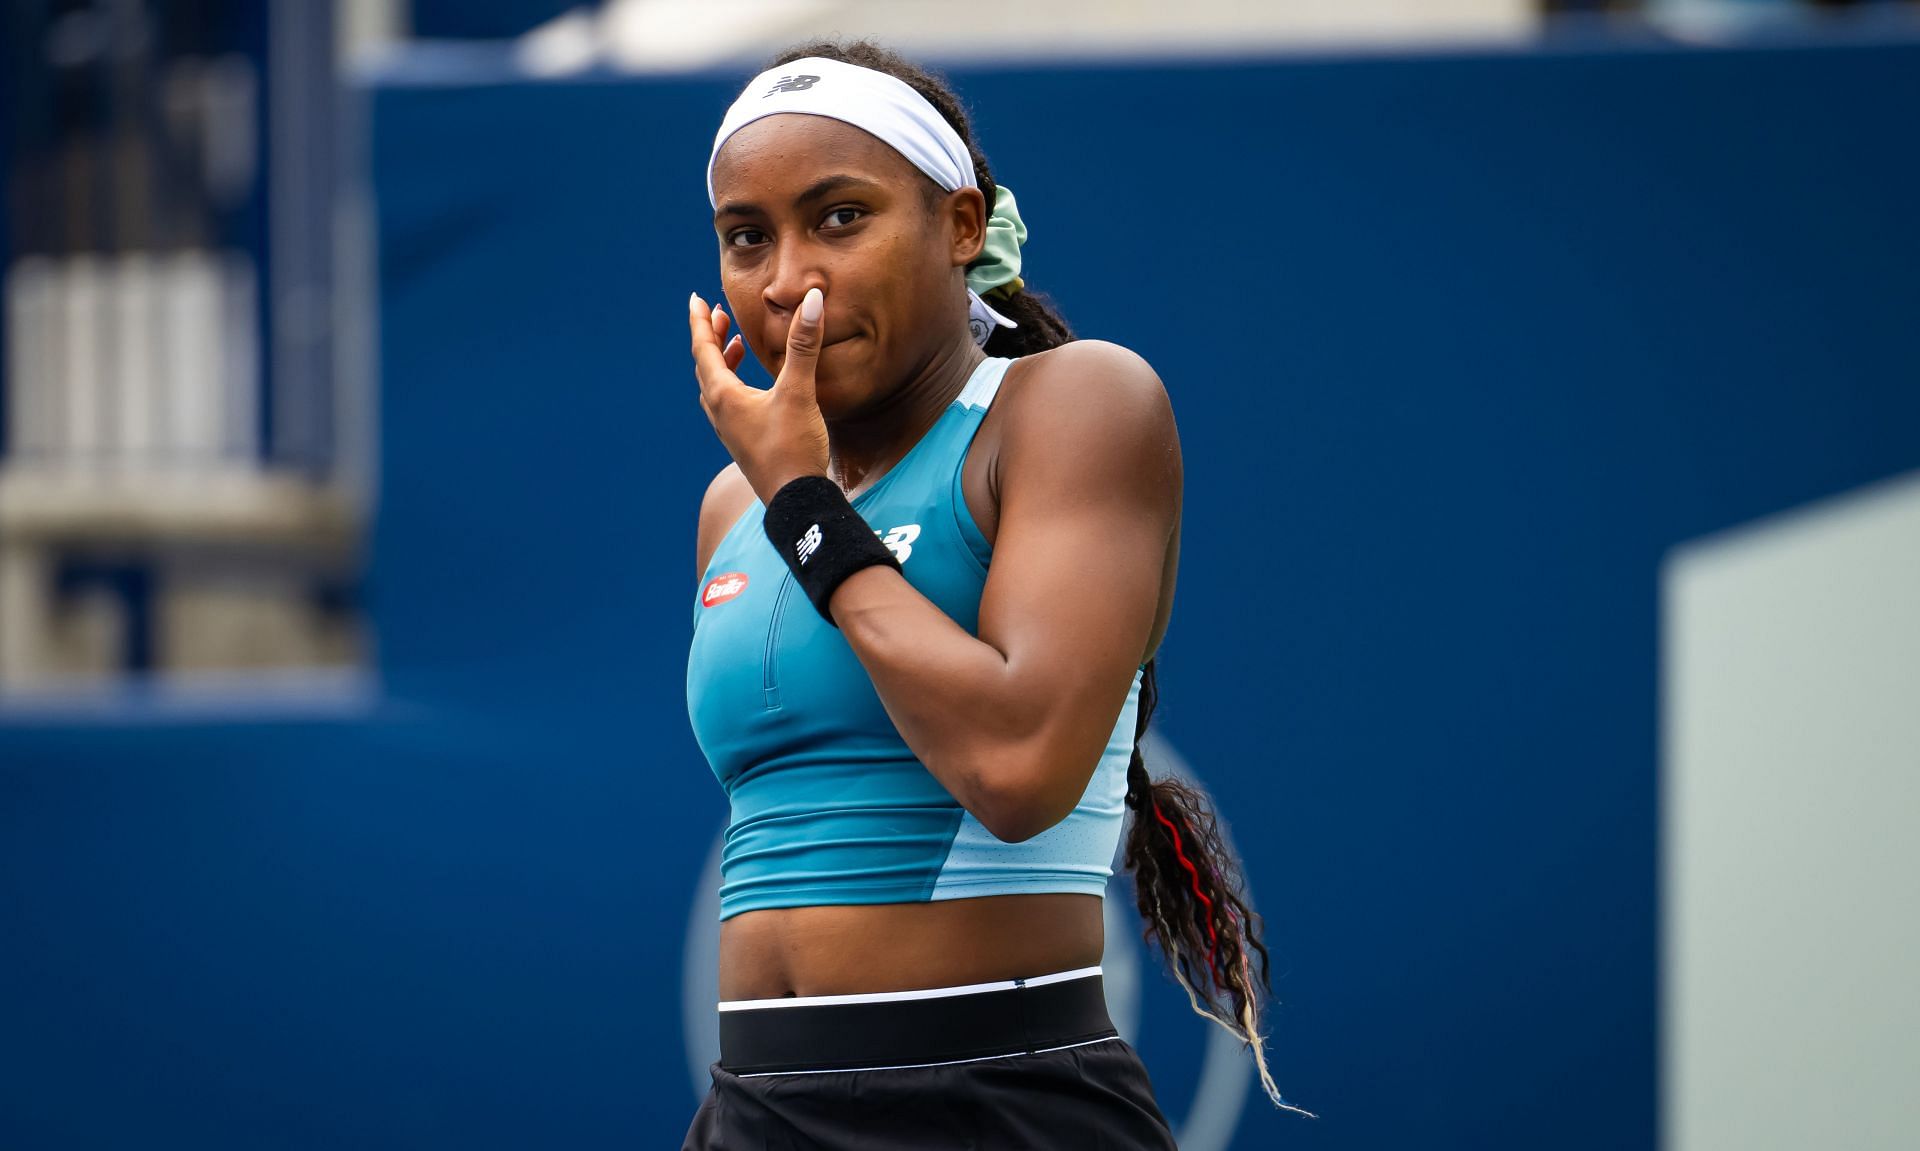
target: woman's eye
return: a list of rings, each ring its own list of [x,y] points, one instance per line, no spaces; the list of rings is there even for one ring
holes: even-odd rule
[[[835,227],[847,226],[865,214],[861,209],[849,207],[835,208],[827,213],[823,222],[826,226]]]
[[[727,238],[728,246],[741,247],[757,244],[764,240],[764,233],[750,229],[741,229],[730,234]]]

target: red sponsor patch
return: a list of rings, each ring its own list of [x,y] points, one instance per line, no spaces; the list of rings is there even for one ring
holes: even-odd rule
[[[731,572],[717,575],[705,585],[701,598],[703,607],[713,607],[737,597],[746,589],[750,578],[744,572]]]

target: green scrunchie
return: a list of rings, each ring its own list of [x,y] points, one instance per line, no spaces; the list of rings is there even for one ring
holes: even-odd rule
[[[998,185],[986,231],[986,239],[980,256],[967,267],[966,280],[969,288],[983,296],[1000,289],[1001,296],[1009,296],[1021,289],[1021,246],[1027,237],[1027,230],[1019,215],[1014,195],[1005,185]]]

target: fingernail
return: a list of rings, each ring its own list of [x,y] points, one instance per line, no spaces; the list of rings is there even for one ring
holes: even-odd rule
[[[690,309],[697,308],[699,301],[699,297],[697,292],[690,293],[689,303]]]
[[[823,294],[819,288],[810,289],[804,297],[800,309],[800,318],[807,323],[813,323],[819,320],[823,311]]]

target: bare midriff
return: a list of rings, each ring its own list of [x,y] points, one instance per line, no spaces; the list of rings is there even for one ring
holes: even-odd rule
[[[999,896],[961,900],[866,906],[826,906],[750,911],[721,924],[719,987],[722,1001],[928,989],[1030,977],[1093,966],[1101,961],[1104,936],[1101,900],[1093,895],[1062,893]]]

